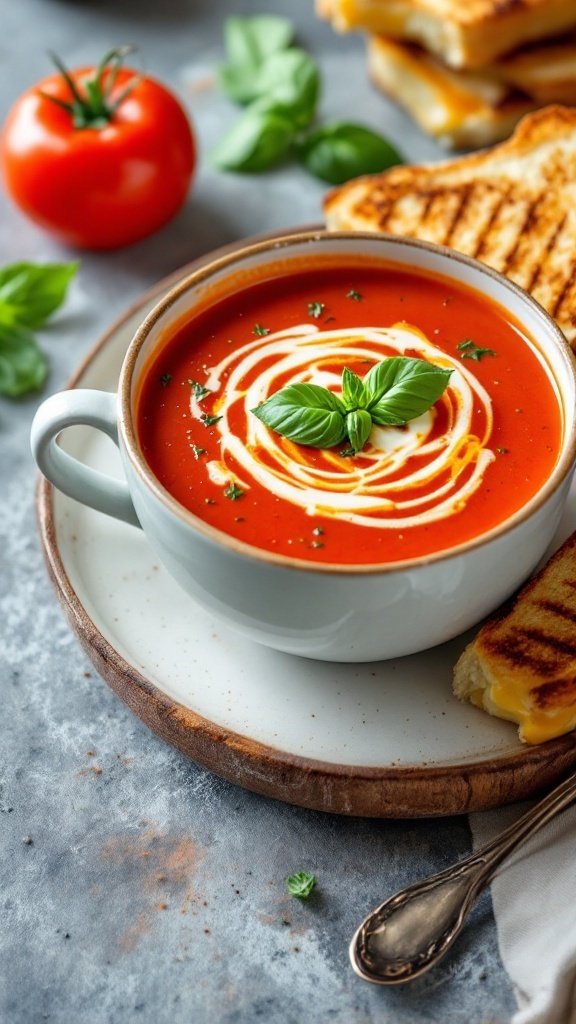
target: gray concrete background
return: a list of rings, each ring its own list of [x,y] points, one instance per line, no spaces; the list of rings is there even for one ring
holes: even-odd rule
[[[385,991],[361,983],[348,966],[347,943],[360,917],[387,893],[451,862],[470,849],[467,819],[406,822],[349,820],[301,810],[246,793],[200,769],[166,746],[134,718],[97,676],[67,627],[44,569],[35,526],[33,500],[35,473],[28,451],[29,425],[39,398],[0,403],[0,974],[0,1024],[126,1024],[188,1024],[192,1022],[291,1024],[504,1024],[514,1007],[513,995],[499,959],[489,896],[484,897],[454,951],[434,972],[407,989]],[[324,75],[323,114],[379,125],[412,159],[437,158],[437,150],[366,84],[361,39],[341,39],[315,20],[306,0],[267,3],[179,0],[69,0],[2,0],[0,11],[0,112],[3,116],[19,92],[49,71],[46,51],[52,48],[71,64],[93,63],[110,44],[138,43],[146,68],[179,91],[197,127],[202,166],[184,213],[163,232],[130,249],[107,255],[85,255],[69,302],[40,339],[52,362],[46,393],[61,388],[78,361],[117,314],[155,280],[214,246],[263,230],[319,220],[323,186],[290,166],[256,179],[211,172],[206,155],[236,111],[206,83],[221,57],[221,22],[229,13],[283,12],[295,18],[300,41],[316,55]],[[0,195],[0,259],[64,260],[70,255],[29,224]],[[307,905],[284,894],[283,877],[299,868],[316,871],[319,889]]]

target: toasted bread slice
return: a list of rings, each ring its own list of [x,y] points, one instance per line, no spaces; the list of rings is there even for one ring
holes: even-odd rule
[[[534,296],[556,320],[570,342],[576,346],[576,109],[556,106],[544,108],[523,118],[511,139],[488,151],[436,164],[396,167],[381,175],[359,178],[329,192],[325,201],[326,222],[331,230],[383,231],[444,244],[479,259],[510,277]]]
[[[488,65],[501,56],[533,40],[553,37],[576,25],[576,4],[571,0],[467,0],[317,0],[317,10],[320,16],[330,20],[338,31],[359,29],[417,43],[438,56],[449,66],[476,68]]]
[[[453,689],[459,699],[468,700],[492,714],[518,723],[520,739],[528,743],[538,743],[576,729],[576,532],[566,542],[545,566],[502,611],[489,618],[480,630],[476,638],[465,650],[455,667]]]
[[[368,68],[370,76],[376,86],[405,108],[425,132],[433,136],[444,146],[458,149],[477,148],[492,144],[508,137],[520,119],[527,113],[541,105],[494,76],[482,72],[454,71],[418,47],[399,43],[381,35],[368,38]]]

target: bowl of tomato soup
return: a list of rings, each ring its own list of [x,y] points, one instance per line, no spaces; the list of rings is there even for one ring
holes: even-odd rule
[[[73,390],[52,397],[39,409],[33,428],[32,447],[40,468],[60,489],[91,506],[141,527],[169,571],[193,597],[248,637],[279,650],[319,659],[355,662],[403,656],[443,642],[476,623],[516,589],[541,559],[558,525],[574,466],[576,383],[573,354],[552,318],[523,290],[480,263],[438,246],[390,236],[310,232],[262,241],[210,262],[174,287],[141,324],[125,356],[118,395]],[[54,442],[59,429],[77,422],[89,423],[118,440],[127,482],[111,481],[65,455]]]

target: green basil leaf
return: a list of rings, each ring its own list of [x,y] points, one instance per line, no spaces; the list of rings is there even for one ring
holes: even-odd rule
[[[352,410],[360,407],[363,408],[367,405],[367,396],[364,384],[360,377],[352,371],[346,367],[343,372],[342,379],[342,400],[346,410]]]
[[[371,414],[367,411],[362,409],[358,409],[347,414],[346,419],[346,429],[351,445],[355,453],[361,452],[370,434],[373,424]]]
[[[320,77],[317,65],[305,51],[297,48],[293,48],[273,54],[264,62],[255,82],[258,97],[268,108],[282,114],[298,128],[304,128],[308,126],[315,114],[320,92]]]
[[[290,121],[280,114],[270,110],[262,110],[250,106],[215,149],[212,155],[213,163],[220,169],[247,172],[264,170],[279,162],[287,153],[293,136],[294,128]]]
[[[286,887],[288,892],[293,896],[300,899],[308,899],[317,883],[315,875],[308,872],[297,872],[286,878]]]
[[[368,400],[367,406],[375,423],[382,425],[397,425],[417,417],[431,407],[442,395],[453,371],[440,368],[422,359],[415,359],[400,356],[388,359],[371,368],[363,381]]]
[[[222,88],[233,101],[246,104],[261,95],[256,84],[257,74],[261,66],[271,54],[282,51],[290,45],[293,37],[293,27],[288,19],[272,15],[264,15],[249,18],[233,17],[226,20],[224,27],[225,45],[229,62],[219,70],[219,79]]]
[[[20,397],[40,389],[47,375],[47,361],[32,335],[26,330],[18,326],[0,325],[0,394],[13,398]]]
[[[286,386],[252,411],[265,425],[292,441],[318,448],[329,448],[341,442],[346,435],[345,412],[341,401],[329,390],[313,384],[298,383]]]
[[[253,68],[231,65],[227,65],[220,68],[218,72],[218,82],[223,92],[234,102],[241,105],[249,103],[259,95],[256,86],[257,73]]]
[[[55,310],[61,305],[66,295],[67,289],[78,268],[78,263],[38,265],[21,261],[0,269],[0,324],[15,325],[32,328],[41,327]]]
[[[341,184],[359,175],[377,173],[403,162],[403,157],[393,145],[380,135],[362,126],[343,122],[335,122],[321,127],[299,143],[297,150],[299,158],[310,173],[323,180],[336,185]]]

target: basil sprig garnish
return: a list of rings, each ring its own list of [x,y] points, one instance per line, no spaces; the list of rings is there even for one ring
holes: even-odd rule
[[[340,444],[347,436],[353,454],[360,452],[368,439],[373,425],[398,426],[421,415],[435,404],[444,392],[453,371],[441,368],[423,360],[399,356],[389,358],[373,366],[363,379],[346,367],[343,372],[341,397],[326,388],[311,383],[296,383],[287,385],[252,411],[265,425],[289,440],[315,448],[330,448]]]
[[[392,144],[369,128],[346,122],[336,122],[316,127],[315,122],[321,90],[321,78],[319,66],[308,53],[293,44],[294,30],[289,20],[273,15],[260,15],[252,17],[233,17],[226,20],[224,27],[225,45],[228,61],[219,71],[219,84],[229,98],[245,108],[239,118],[213,151],[213,163],[221,170],[241,172],[259,172],[273,167],[291,154],[313,175],[333,184],[339,184],[355,176],[384,170],[404,160]]]

